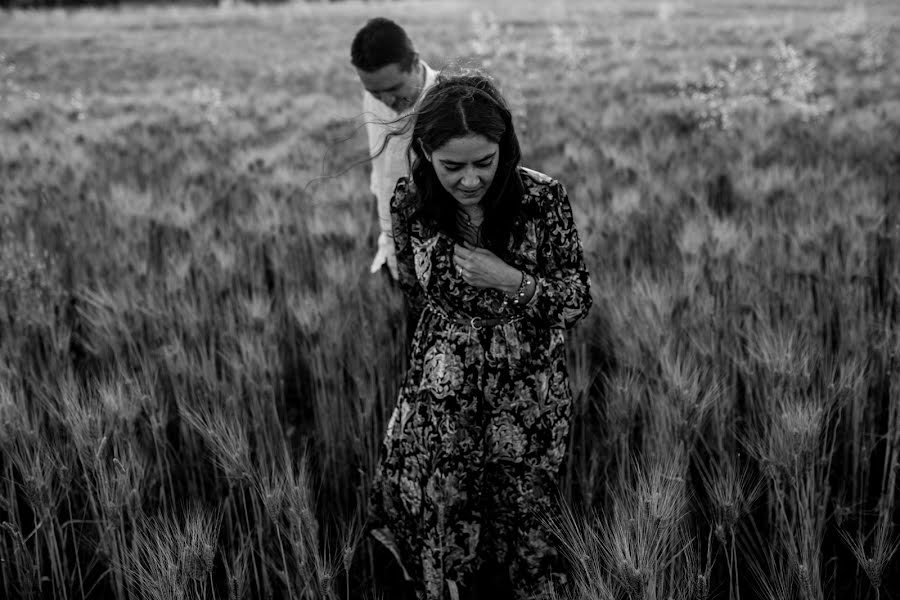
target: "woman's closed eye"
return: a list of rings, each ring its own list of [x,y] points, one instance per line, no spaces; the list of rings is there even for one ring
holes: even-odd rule
[[[459,171],[463,165],[444,165],[445,170],[452,172]],[[487,168],[491,166],[493,160],[485,162],[479,163],[474,163],[474,166],[478,168]]]

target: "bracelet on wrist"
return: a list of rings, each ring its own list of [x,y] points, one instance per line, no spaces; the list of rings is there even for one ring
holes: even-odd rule
[[[520,283],[516,290],[510,298],[510,303],[517,305],[525,304],[526,293],[533,280],[528,274],[523,271]]]

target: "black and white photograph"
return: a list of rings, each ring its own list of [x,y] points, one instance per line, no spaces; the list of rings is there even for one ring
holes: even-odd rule
[[[900,0],[0,0],[0,599],[30,600],[900,600]]]

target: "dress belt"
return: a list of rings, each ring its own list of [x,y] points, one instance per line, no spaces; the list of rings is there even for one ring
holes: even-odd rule
[[[446,319],[454,323],[471,327],[474,331],[479,331],[487,327],[491,327],[516,322],[522,319],[522,315],[517,315],[505,318],[499,318],[469,317],[461,315],[452,315],[437,305],[432,302],[427,302],[427,306]]]

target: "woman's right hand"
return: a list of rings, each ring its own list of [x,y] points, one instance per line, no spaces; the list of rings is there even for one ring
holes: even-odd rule
[[[457,243],[454,247],[454,265],[458,273],[466,283],[479,288],[492,288],[497,289],[507,294],[514,294],[522,280],[522,272],[501,259],[488,249],[476,247],[465,242],[461,245]]]

